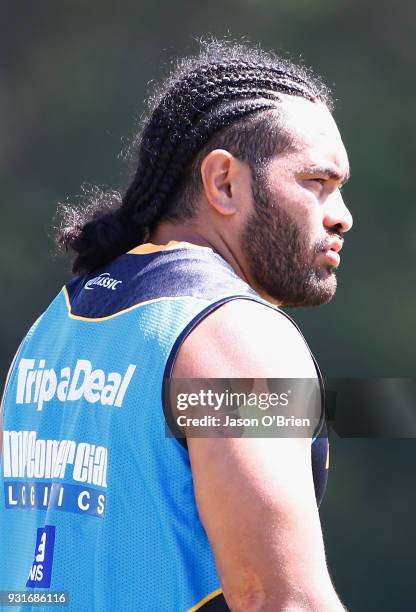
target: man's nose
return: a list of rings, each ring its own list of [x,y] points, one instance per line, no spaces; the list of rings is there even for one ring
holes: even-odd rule
[[[353,219],[349,210],[345,204],[341,194],[338,190],[328,199],[325,206],[323,223],[329,230],[335,226],[339,228],[342,233],[349,231],[353,224]]]

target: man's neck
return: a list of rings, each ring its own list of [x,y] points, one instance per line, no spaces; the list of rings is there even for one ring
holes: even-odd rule
[[[149,242],[158,245],[166,244],[171,241],[185,242],[199,246],[210,248],[224,259],[245,282],[249,282],[243,267],[240,263],[240,258],[229,245],[219,236],[210,236],[193,227],[187,228],[168,222],[164,223],[160,223],[150,235]]]
[[[221,256],[233,269],[237,275],[253,288],[256,292],[267,300],[275,302],[258,287],[249,273],[245,260],[238,246],[231,243],[223,238],[220,234],[210,235],[202,231],[197,227],[191,226],[187,228],[175,223],[167,222],[162,222],[154,229],[149,238],[149,242],[156,245],[165,245],[171,241],[184,242],[199,246],[211,248],[214,252]]]

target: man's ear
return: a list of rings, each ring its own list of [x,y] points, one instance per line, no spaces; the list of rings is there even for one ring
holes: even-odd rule
[[[201,175],[205,197],[211,205],[222,215],[231,215],[238,211],[238,202],[236,198],[236,194],[238,181],[241,170],[241,162],[226,150],[222,149],[215,149],[208,154],[201,163]]]

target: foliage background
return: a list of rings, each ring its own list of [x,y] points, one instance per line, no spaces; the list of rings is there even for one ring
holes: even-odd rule
[[[129,172],[119,153],[125,150],[141,112],[149,81],[167,73],[170,59],[196,50],[196,37],[208,34],[245,38],[304,61],[316,69],[332,87],[338,100],[336,116],[350,154],[352,179],[344,194],[355,218],[355,226],[346,241],[337,296],[327,307],[293,312],[327,376],[414,377],[416,289],[413,268],[416,251],[416,208],[413,201],[415,142],[414,116],[416,41],[416,5],[409,0],[392,3],[385,0],[212,0],[208,2],[131,0],[10,2],[0,1],[0,170],[2,198],[1,240],[0,363],[2,378],[21,337],[68,277],[69,263],[53,255],[52,220],[57,203],[79,195],[82,182],[123,187]],[[406,611],[415,609],[414,555],[416,498],[414,478],[416,444],[414,440],[352,440],[333,438],[329,487],[321,512],[329,565],[341,598],[351,611]]]

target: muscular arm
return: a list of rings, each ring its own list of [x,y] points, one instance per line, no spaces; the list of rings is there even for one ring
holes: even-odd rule
[[[310,439],[285,439],[189,438],[188,443],[198,509],[213,549],[226,601],[233,612],[278,611],[293,612],[297,611],[336,612],[344,610],[332,586],[326,565],[322,536],[312,477]],[[223,378],[278,377],[295,378],[316,376],[314,365],[306,345],[294,326],[282,315],[262,305],[238,299],[221,307],[200,323],[185,341],[178,354],[173,374],[176,378]]]

